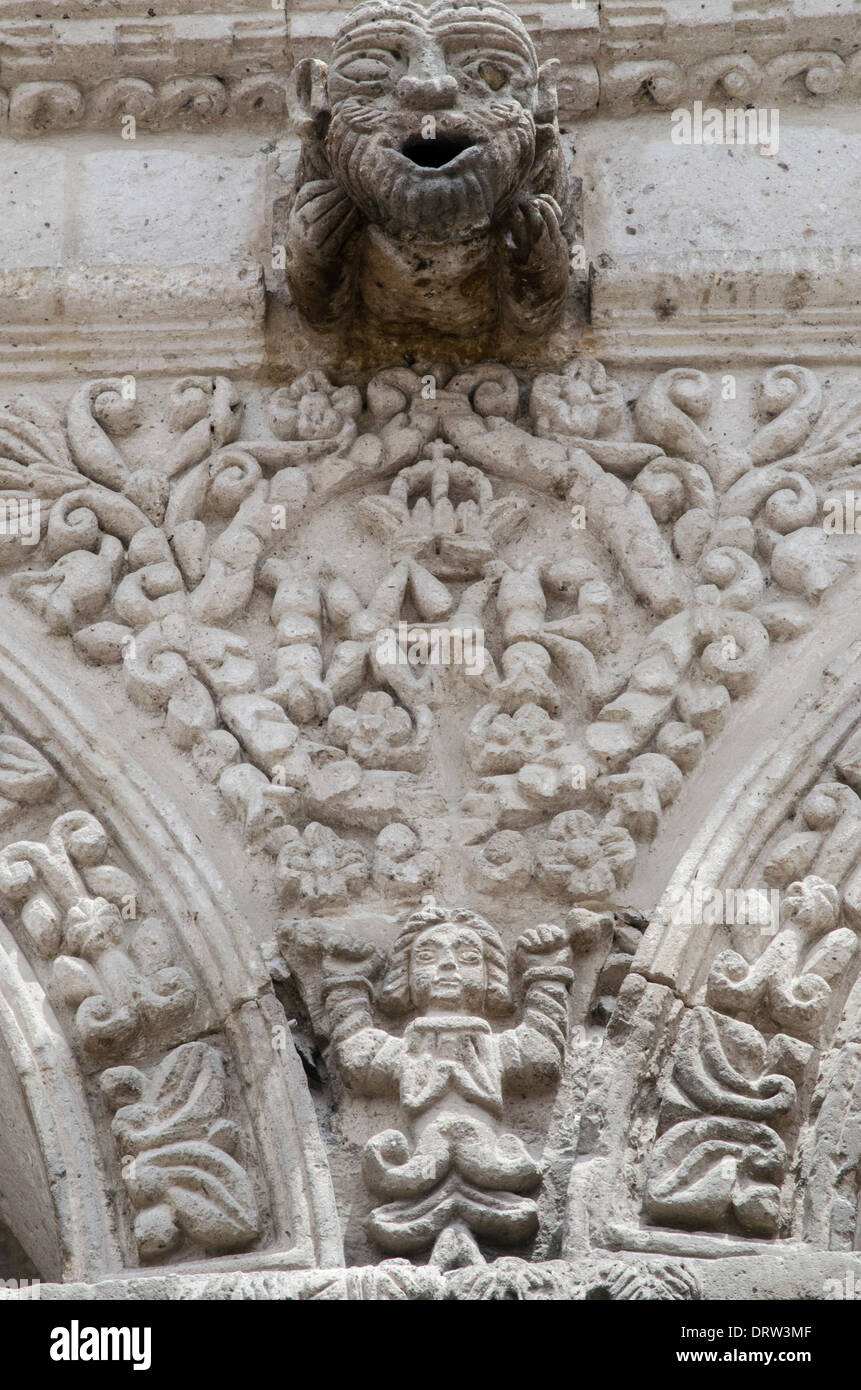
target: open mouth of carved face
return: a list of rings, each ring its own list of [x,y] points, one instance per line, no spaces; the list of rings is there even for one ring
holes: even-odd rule
[[[475,148],[473,142],[466,138],[458,137],[437,137],[429,140],[418,136],[409,138],[401,148],[402,155],[417,167],[434,170],[446,168],[468,150]]]

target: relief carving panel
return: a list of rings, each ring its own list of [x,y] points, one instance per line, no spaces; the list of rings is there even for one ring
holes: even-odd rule
[[[216,789],[255,863],[266,863],[285,917],[266,953],[301,1001],[296,1043],[324,1049],[339,1125],[335,1161],[361,1186],[363,1213],[347,1238],[357,1257],[430,1253],[444,1268],[484,1259],[505,1248],[547,1250],[561,1238],[565,1183],[577,1142],[568,1105],[583,1103],[601,1030],[613,1016],[647,924],[626,895],[638,864],[737,704],[758,688],[774,644],[802,640],[825,593],[853,570],[852,545],[821,525],[826,501],[853,476],[857,407],[850,380],[826,390],[810,369],[786,365],[765,372],[747,447],[714,443],[708,431],[709,377],[681,367],[652,378],[630,406],[620,385],[595,361],[581,358],[562,372],[524,380],[497,363],[452,373],[440,367],[383,369],[363,385],[339,384],[320,370],[269,392],[217,378],[186,378],[127,402],[119,377],[76,389],[64,415],[33,399],[6,407],[4,445],[8,502],[41,490],[37,532],[7,544],[10,593],[86,663],[116,670],[128,697]],[[788,916],[758,959],[726,949],[712,960],[704,1002],[721,1081],[711,1102],[701,1094],[683,1120],[664,1100],[645,1202],[651,1221],[777,1231],[775,1198],[792,1156],[779,1130],[738,1111],[746,1088],[791,1086],[856,952],[855,926],[838,921],[836,889],[796,852],[802,883],[784,896]],[[51,973],[50,989],[74,1014],[85,1051],[108,1062],[147,1030],[178,1028],[194,1011],[195,987],[152,923],[123,930],[121,908],[136,886],[105,864],[97,828],[87,819],[58,819],[43,846],[15,841],[3,853],[8,896]],[[387,1024],[384,962],[424,912],[430,935],[423,948],[450,952],[458,921],[482,924],[471,949],[513,975],[522,1022],[504,1026],[478,997],[442,1024],[412,995]],[[145,1249],[169,1249],[183,1221],[168,1199],[141,1210]],[[706,1145],[721,1181],[704,1224],[685,1173]],[[426,1058],[433,1115],[414,1105],[398,1049]],[[787,1072],[779,1044],[755,1031],[765,1025],[799,1037]],[[508,1076],[518,1075],[519,1119],[507,1120]],[[766,1176],[748,1204],[744,1183],[750,1164]],[[376,1130],[363,1097],[387,1097]],[[241,1204],[238,1229],[256,1229],[251,1206]],[[698,1056],[690,1025],[678,1047]],[[203,1244],[230,1249],[230,1231]],[[727,1155],[743,1176],[728,1181]]]
[[[566,26],[560,62],[540,26],[495,0],[363,0],[313,45],[320,15],[297,13],[292,70],[279,18],[205,16],[187,44],[178,17],[149,15],[132,34],[110,20],[118,67],[84,76],[67,60],[90,18],[16,20],[0,48],[0,127],[14,138],[136,121],[155,134],[235,123],[273,130],[272,264],[252,276],[263,356],[254,376],[163,343],[151,360],[179,363],[170,375],[122,363],[92,379],[40,378],[0,402],[0,980],[14,1004],[0,1012],[0,1048],[70,1098],[67,1125],[92,1151],[79,1231],[47,1184],[32,1187],[58,1237],[38,1252],[58,1278],[137,1280],[139,1265],[192,1296],[410,1300],[696,1299],[716,1286],[707,1266],[777,1251],[827,1256],[860,1250],[861,756],[855,614],[860,581],[854,528],[835,523],[861,476],[861,377],[849,355],[833,370],[812,347],[793,362],[751,349],[732,375],[680,326],[649,358],[592,331],[581,202],[559,126],[574,113],[668,111],[686,101],[844,100],[861,74],[842,15],[811,18],[791,43],[769,10],[751,39],[740,7],[716,35],[709,20],[609,6]],[[30,1090],[34,1154],[47,1170],[63,1152]],[[764,738],[772,709],[797,740],[797,757]],[[0,1219],[13,1163],[0,1142]],[[29,996],[43,1013],[52,1051],[26,1011]],[[165,340],[161,300],[146,331]]]

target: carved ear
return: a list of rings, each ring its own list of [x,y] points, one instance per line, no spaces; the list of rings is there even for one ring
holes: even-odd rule
[[[318,59],[308,58],[299,62],[292,71],[288,80],[287,92],[288,108],[291,120],[302,139],[320,138],[324,135],[330,111],[326,81],[327,77],[327,65]]]
[[[536,103],[534,114],[536,124],[550,124],[555,120],[558,108],[556,81],[556,74],[560,64],[558,59],[550,59],[539,67]]]

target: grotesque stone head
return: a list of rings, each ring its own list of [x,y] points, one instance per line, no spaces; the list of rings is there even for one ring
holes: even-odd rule
[[[413,4],[381,4],[373,0],[355,10],[337,39],[328,76],[331,121],[326,139],[330,163],[367,219],[398,231],[441,241],[482,231],[511,201],[530,175],[536,154],[536,109],[549,98],[541,85],[533,44],[519,20],[499,4],[460,4],[439,0],[426,11]]]
[[[393,322],[413,319],[417,301],[427,304],[426,324],[439,332],[458,332],[458,319],[467,307],[466,333],[487,331],[506,299],[518,310],[512,323],[518,332],[538,333],[558,311],[568,282],[568,185],[557,125],[553,62],[539,67],[531,38],[520,20],[497,0],[437,0],[425,7],[411,0],[367,0],[349,14],[335,39],[330,66],[309,58],[298,65],[291,80],[291,115],[304,141],[288,237],[288,281],[297,304],[316,322],[332,321],[362,300],[371,317],[386,317],[388,295]]]

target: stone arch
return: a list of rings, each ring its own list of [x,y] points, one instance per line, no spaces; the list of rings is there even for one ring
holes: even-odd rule
[[[0,1083],[3,1097],[4,1122],[0,1139],[0,1195],[3,1219],[42,1276],[49,1280],[90,1278],[119,1270],[123,1263],[95,1129],[73,1055],[45,993],[6,927],[0,924]]]
[[[706,1000],[706,977],[721,943],[719,922],[691,922],[672,910],[685,890],[737,888],[753,882],[754,871],[816,785],[828,776],[841,749],[856,739],[861,720],[861,646],[845,621],[854,583],[823,611],[815,637],[796,655],[797,681],[787,685],[785,669],[773,670],[746,715],[739,715],[733,745],[722,749],[722,785],[708,815],[691,825],[674,869],[659,898],[608,1029],[604,1053],[584,1104],[579,1145],[568,1194],[567,1235],[570,1250],[600,1247],[684,1256],[763,1255],[776,1249],[770,1241],[739,1240],[725,1234],[696,1235],[643,1222],[642,1203],[648,1154],[655,1136],[659,1094],[668,1077],[683,1021]],[[816,1043],[813,1070],[800,1082],[797,1147],[782,1199],[794,1214],[792,1239],[783,1235],[777,1244],[799,1249],[852,1249],[854,1214],[848,1212],[846,1194],[853,1182],[846,1146],[851,1146],[859,1077],[858,1013],[861,988],[856,959],[828,1022]],[[820,1195],[804,1192],[812,1174],[818,1178]],[[691,790],[702,804],[705,775]],[[768,736],[762,737],[764,711],[772,710]],[[857,858],[843,888],[858,877]],[[844,1194],[831,1193],[842,1175]],[[625,1065],[631,1056],[639,1058],[635,1069]],[[677,818],[687,815],[683,802]]]
[[[285,1022],[259,948],[228,887],[184,815],[85,704],[86,671],[71,690],[65,674],[16,621],[14,602],[0,619],[0,706],[9,726],[41,750],[75,794],[76,803],[95,816],[117,842],[139,878],[154,889],[161,911],[194,967],[206,1002],[207,1036],[217,1029],[228,1052],[250,1129],[258,1189],[264,1193],[268,1216],[265,1236],[240,1258],[243,1269],[325,1267],[342,1263],[340,1232],[326,1159],[301,1065],[292,1046],[274,1048],[271,1037]],[[95,1281],[135,1261],[116,1229],[117,1219],[99,1152],[100,1124],[87,1098],[84,1072],[23,952],[5,926],[0,925],[0,1060],[31,1159],[31,1180],[18,1189],[37,1235],[28,1247],[44,1278]],[[0,1183],[17,1181],[0,1148]],[[207,1267],[235,1266],[239,1257],[226,1255],[207,1260]]]

